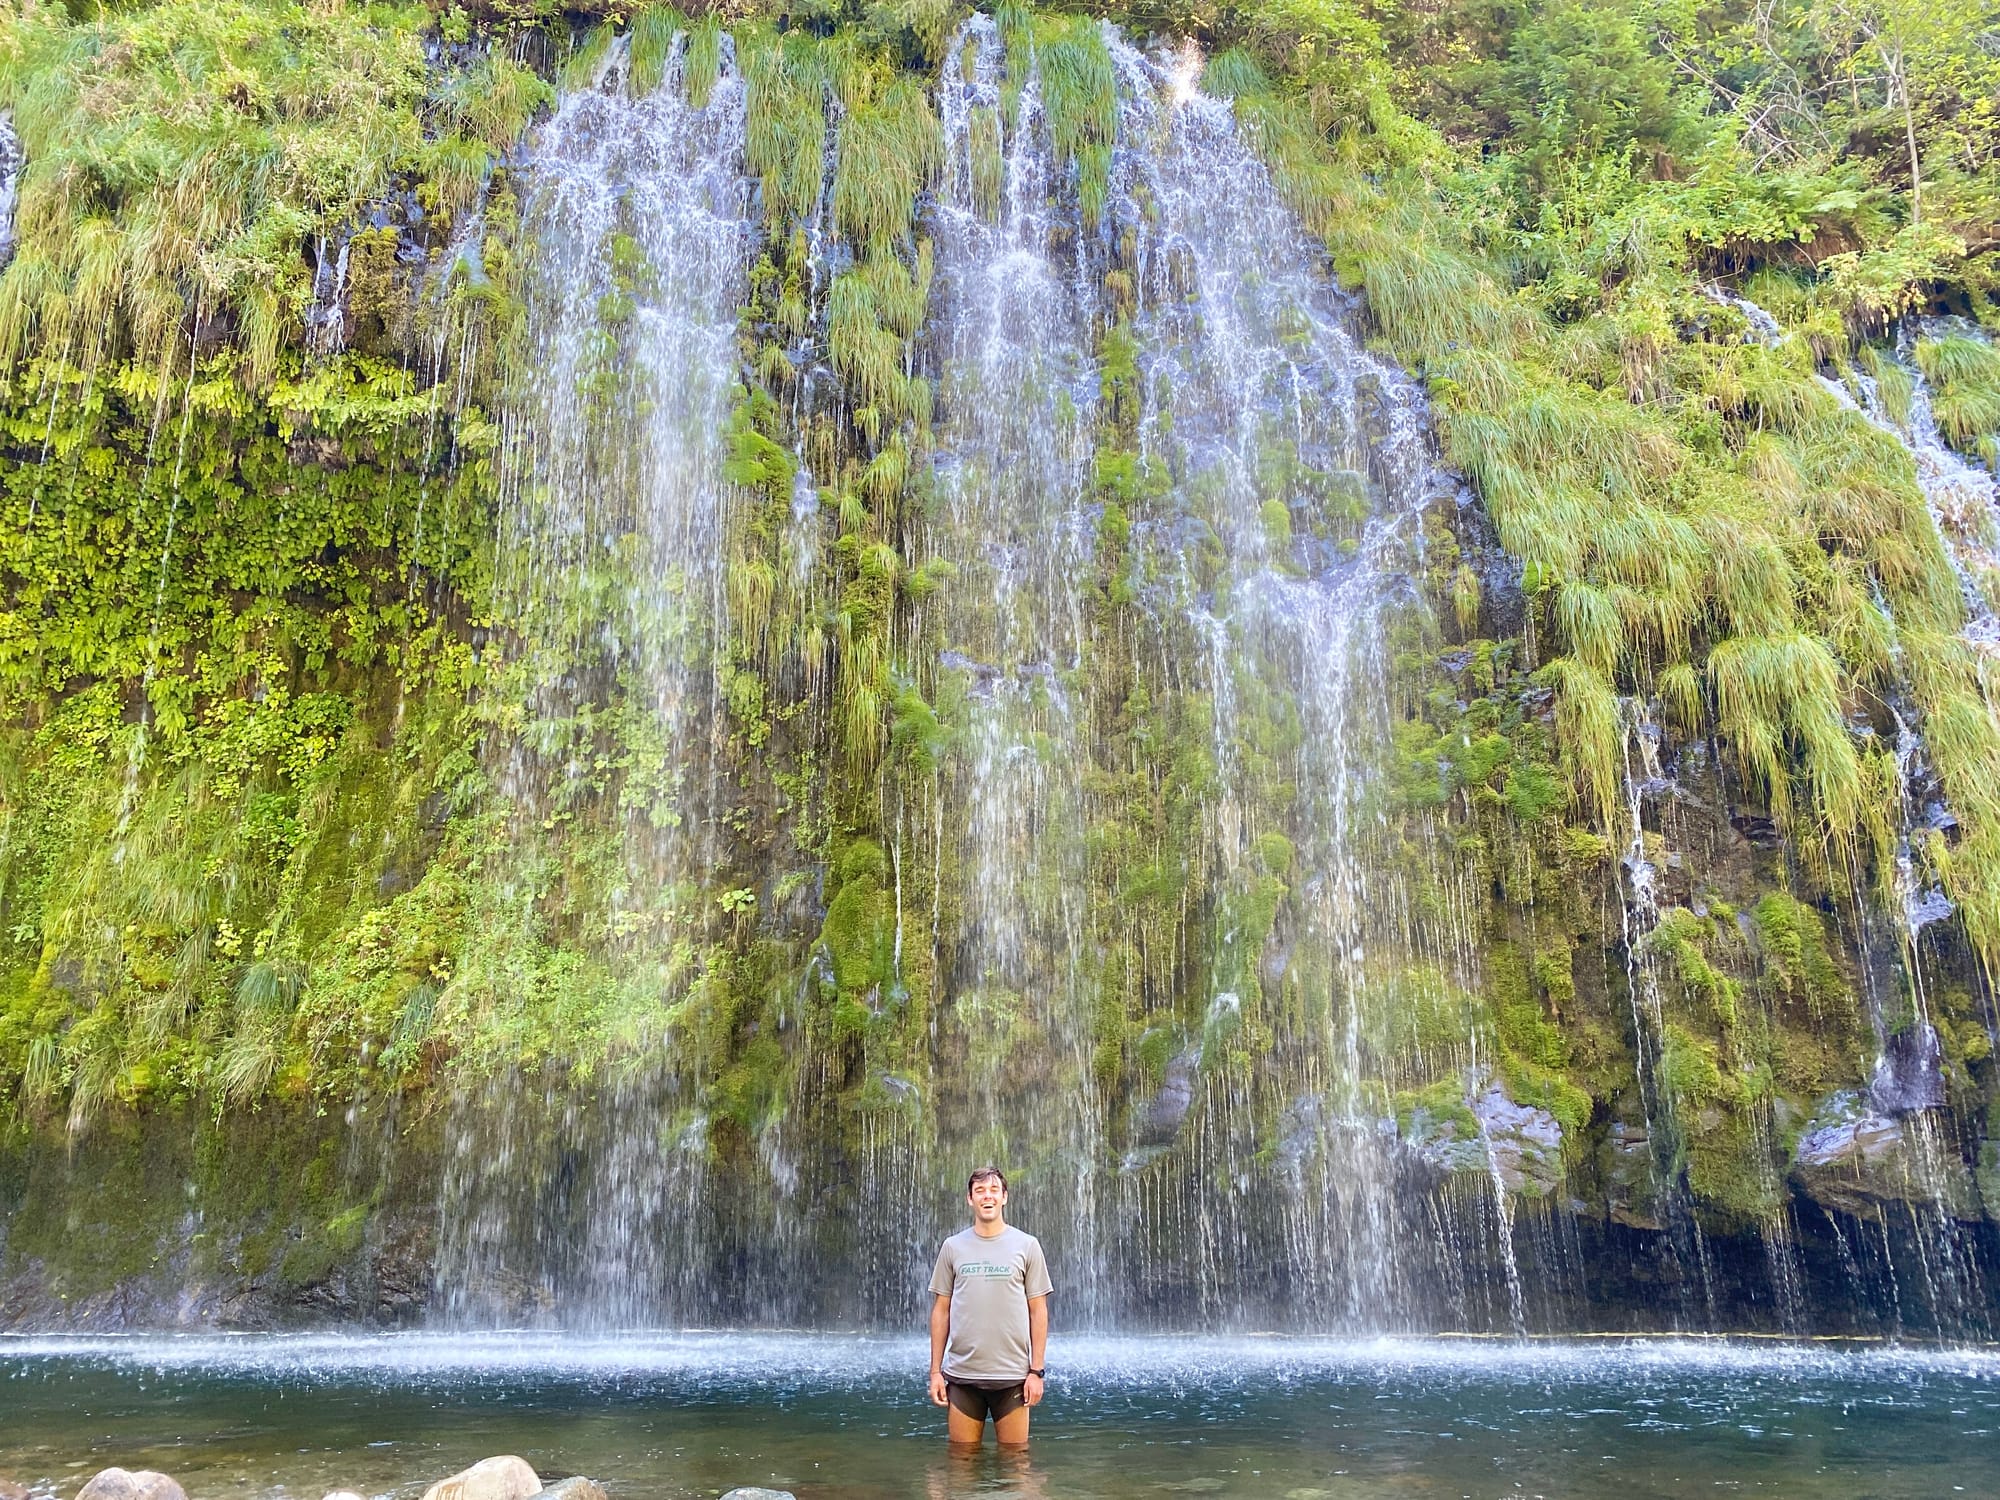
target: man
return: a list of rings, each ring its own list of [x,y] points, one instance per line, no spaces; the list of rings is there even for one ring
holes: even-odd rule
[[[943,1241],[932,1278],[930,1395],[934,1404],[948,1408],[948,1439],[954,1444],[980,1444],[989,1415],[1000,1445],[1026,1444],[1029,1433],[1029,1409],[1040,1401],[1044,1388],[1048,1296],[1052,1288],[1039,1240],[1005,1223],[1006,1181],[1000,1170],[982,1166],[968,1178],[967,1197],[974,1218],[971,1227]]]

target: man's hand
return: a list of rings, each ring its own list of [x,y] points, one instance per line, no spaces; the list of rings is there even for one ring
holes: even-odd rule
[[[1023,1385],[1023,1396],[1026,1404],[1031,1408],[1039,1403],[1044,1393],[1045,1383],[1043,1378],[1032,1373],[1026,1376]]]
[[[930,1398],[933,1404],[940,1407],[948,1406],[948,1394],[947,1383],[941,1369],[933,1368],[930,1373]]]

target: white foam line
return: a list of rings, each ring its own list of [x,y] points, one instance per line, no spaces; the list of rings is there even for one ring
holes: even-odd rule
[[[670,1376],[705,1385],[795,1381],[844,1386],[921,1367],[925,1349],[919,1338],[797,1332],[642,1332],[612,1337],[581,1337],[530,1331],[485,1333],[297,1334],[0,1335],[0,1363],[56,1361],[139,1369],[173,1369],[278,1381],[362,1377],[419,1382],[436,1377],[583,1379],[617,1376]],[[1726,1375],[1785,1386],[1833,1380],[1890,1383],[1936,1375],[2000,1381],[2000,1350],[1981,1348],[1846,1347],[1673,1337],[1569,1342],[1387,1339],[1362,1341],[1267,1337],[1083,1336],[1056,1339],[1050,1357],[1065,1378],[1087,1386],[1240,1386],[1248,1383],[1391,1378],[1410,1373],[1449,1375],[1467,1383],[1537,1381],[1573,1383]]]

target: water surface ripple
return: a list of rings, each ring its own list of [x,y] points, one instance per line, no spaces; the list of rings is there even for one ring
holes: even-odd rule
[[[520,1452],[546,1476],[588,1472],[623,1497],[710,1497],[738,1483],[779,1484],[806,1500],[963,1496],[1078,1497],[1269,1496],[1293,1500],[1358,1500],[1365,1496],[1669,1496],[1701,1491],[1770,1496],[1903,1497],[2000,1493],[2000,1353],[1979,1349],[1856,1349],[1686,1340],[1542,1343],[1091,1337],[1056,1341],[1054,1381],[1028,1458],[948,1456],[920,1386],[925,1350],[917,1339],[798,1333],[647,1333],[595,1340],[500,1332],[475,1336],[330,1334],[0,1338],[0,1474],[66,1497],[89,1471],[113,1462],[174,1472],[196,1500],[319,1495],[337,1485],[399,1498],[488,1453]]]

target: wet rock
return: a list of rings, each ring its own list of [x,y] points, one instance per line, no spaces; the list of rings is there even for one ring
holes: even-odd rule
[[[1324,1129],[1325,1102],[1323,1095],[1315,1093],[1297,1097],[1287,1109],[1280,1124],[1277,1158],[1286,1167],[1294,1172],[1319,1149]]]
[[[1558,1187],[1562,1176],[1560,1123],[1546,1111],[1514,1102],[1491,1071],[1481,1068],[1466,1071],[1464,1110],[1434,1111],[1421,1105],[1413,1111],[1402,1133],[1405,1146],[1440,1176],[1468,1174],[1496,1177],[1507,1193],[1544,1198]]]
[[[1924,1123],[1920,1115],[1892,1116],[1875,1109],[1859,1092],[1842,1091],[1823,1102],[1799,1141],[1792,1176],[1801,1188],[1821,1205],[1855,1214],[1873,1214],[1884,1203],[1933,1203],[1957,1219],[1978,1218],[1978,1191],[1963,1161],[1947,1145],[1923,1139]]]
[[[76,1500],[187,1500],[185,1490],[170,1476],[150,1470],[131,1471],[118,1467],[109,1467],[97,1473],[79,1490]]]
[[[27,1488],[4,1477],[0,1477],[0,1500],[28,1500],[30,1492]]]
[[[1612,1221],[1630,1228],[1657,1232],[1664,1227],[1656,1211],[1656,1174],[1652,1136],[1643,1121],[1614,1120],[1606,1133],[1600,1164],[1606,1186],[1607,1203]]]
[[[430,1487],[423,1496],[423,1500],[528,1500],[542,1491],[543,1485],[538,1475],[526,1461],[516,1456],[505,1455],[488,1458]]]
[[[796,1500],[792,1493],[763,1487],[752,1486],[737,1488],[722,1496],[720,1500]]]
[[[2000,1224],[2000,1142],[1988,1139],[1981,1142],[1975,1172],[1976,1185],[1985,1215],[1989,1221]]]
[[[1139,1148],[1159,1148],[1171,1143],[1178,1133],[1192,1105],[1195,1079],[1199,1061],[1199,1048],[1188,1048],[1168,1062],[1160,1089],[1152,1098],[1140,1105],[1135,1115],[1134,1140]]]
[[[1561,1157],[1562,1131],[1559,1122],[1548,1111],[1514,1102],[1497,1082],[1493,1082],[1471,1102],[1472,1112],[1480,1122],[1490,1150],[1490,1166],[1508,1192],[1536,1197],[1547,1196],[1559,1185],[1562,1174]]]
[[[1946,1101],[1942,1064],[1942,1047],[1936,1031],[1927,1023],[1916,1024],[1889,1036],[1870,1083],[1869,1102],[1875,1110],[1889,1115],[1943,1107]]]
[[[602,1486],[587,1477],[575,1476],[558,1481],[539,1492],[532,1500],[609,1500],[606,1492]]]
[[[327,1493],[322,1500],[366,1500],[356,1492],[348,1490],[338,1490]]]

